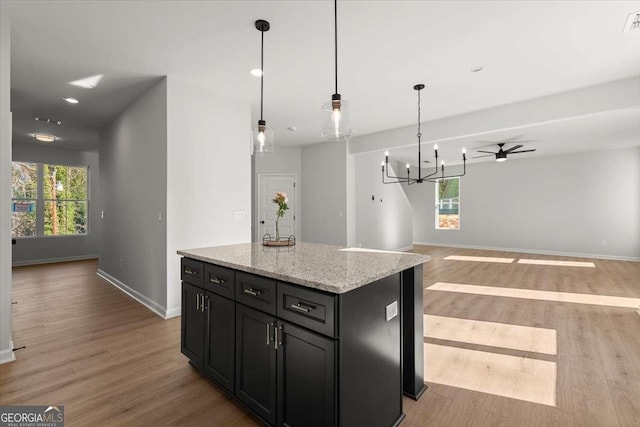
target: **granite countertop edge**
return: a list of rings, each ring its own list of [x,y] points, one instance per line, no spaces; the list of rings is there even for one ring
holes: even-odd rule
[[[368,278],[359,281],[353,282],[346,286],[333,286],[329,284],[281,274],[273,271],[250,267],[243,265],[216,259],[205,256],[192,253],[187,250],[178,250],[177,254],[193,259],[220,266],[229,268],[278,280],[328,292],[335,294],[342,294],[366,285],[383,278],[395,274],[424,263],[430,261],[430,255],[408,253],[405,255],[412,255],[416,257],[416,261],[408,261],[405,265],[399,266]]]

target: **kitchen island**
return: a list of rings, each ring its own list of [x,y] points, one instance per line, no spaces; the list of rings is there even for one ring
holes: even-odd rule
[[[282,426],[389,426],[399,424],[404,417],[402,406],[402,393],[417,399],[425,389],[423,378],[423,343],[422,266],[429,256],[408,253],[366,250],[300,242],[290,247],[265,247],[260,242],[225,246],[181,250],[182,306],[182,351],[194,366],[267,424]]]

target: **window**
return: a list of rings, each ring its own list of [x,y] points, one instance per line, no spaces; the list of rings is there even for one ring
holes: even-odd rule
[[[83,167],[40,164],[41,163],[12,162],[12,237],[76,235],[87,235],[88,213],[88,167]]]
[[[435,190],[436,206],[435,225],[436,229],[460,230],[460,178],[456,177],[437,181]]]

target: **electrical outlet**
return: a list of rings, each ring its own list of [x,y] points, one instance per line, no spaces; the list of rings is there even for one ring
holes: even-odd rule
[[[395,301],[385,307],[386,315],[386,321],[390,321],[398,315],[398,303],[399,302]]]
[[[607,241],[606,240],[602,240],[601,242],[601,246],[604,247],[608,246],[607,245]]]
[[[245,211],[240,211],[234,210],[233,213],[233,217],[234,221],[243,221],[245,217]]]
[[[120,258],[119,263],[119,267],[122,268],[123,266],[123,260],[124,259]]]

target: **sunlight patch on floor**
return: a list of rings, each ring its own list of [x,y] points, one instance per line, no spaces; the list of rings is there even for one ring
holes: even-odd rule
[[[565,261],[549,260],[527,259],[519,259],[518,264],[546,265],[553,266],[583,267],[594,268],[597,266],[592,262]]]
[[[512,263],[514,260],[514,258],[487,257],[468,256],[451,255],[442,259],[446,260],[467,261],[483,262],[506,263]]]
[[[504,297],[539,300],[594,305],[607,306],[636,309],[640,304],[640,298],[634,298],[588,294],[559,292],[525,289],[484,286],[450,283],[438,282],[426,288],[427,290],[455,292],[462,293]]]
[[[453,341],[532,352],[557,355],[557,330],[490,322],[429,315],[424,315],[424,337]]]
[[[486,352],[432,344],[424,344],[425,358],[425,381],[531,402],[551,406],[556,406],[556,385],[557,367],[555,362],[546,361]]]

